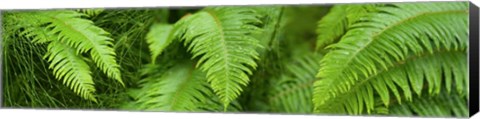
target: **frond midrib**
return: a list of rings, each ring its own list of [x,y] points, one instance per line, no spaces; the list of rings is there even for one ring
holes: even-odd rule
[[[220,38],[221,36],[220,42],[221,40],[221,46],[223,50],[224,56],[223,54],[223,59],[225,59],[221,61],[225,62],[224,65],[225,70],[226,68],[225,74],[224,74],[226,78],[229,78],[230,78],[230,71],[228,71],[230,69],[229,62],[228,63],[229,59],[228,56],[229,54],[227,46],[225,37],[224,36],[225,34],[223,30],[223,27],[220,21],[216,15],[212,11],[208,10],[206,10],[206,13],[214,20],[215,24],[218,29],[218,32],[220,32]],[[227,103],[229,102],[229,98],[225,97],[221,100],[224,104],[224,109],[226,109],[228,105]],[[225,84],[225,88],[226,88],[230,87],[230,83],[226,83]],[[223,91],[225,92],[225,96],[229,96],[229,92],[231,91]],[[229,82],[229,80],[227,79],[227,82]],[[227,100],[223,100],[224,99],[226,99]]]

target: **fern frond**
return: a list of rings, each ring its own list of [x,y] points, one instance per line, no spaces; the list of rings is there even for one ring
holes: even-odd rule
[[[286,72],[281,75],[279,80],[271,84],[275,88],[269,91],[269,102],[273,110],[277,112],[296,113],[311,113],[313,109],[312,98],[313,82],[316,80],[315,75],[319,67],[319,61],[320,57],[316,55],[309,54],[299,58],[294,58],[294,60],[286,65]]]
[[[246,86],[249,81],[248,75],[252,75],[252,67],[254,70],[257,66],[255,59],[258,59],[259,55],[256,51],[256,48],[261,47],[259,41],[250,35],[250,34],[262,31],[254,24],[260,24],[260,20],[257,17],[254,10],[250,9],[235,7],[212,7],[186,17],[183,19],[177,22],[180,31],[183,31],[181,38],[188,47],[188,50],[193,53],[193,58],[200,57],[198,64],[201,70],[206,72],[208,81],[226,108],[230,102],[238,97],[242,91],[242,86]]]
[[[93,25],[92,21],[81,18],[83,14],[74,11],[66,10],[56,10],[52,11],[37,11],[21,12],[9,14],[9,18],[15,21],[17,30],[24,29],[20,31],[20,35],[31,39],[32,43],[49,43],[50,53],[44,56],[49,57],[49,61],[52,62],[50,68],[53,68],[54,72],[56,78],[63,78],[64,83],[85,99],[96,100],[93,96],[94,89],[92,79],[89,68],[84,68],[85,62],[82,53],[89,52],[92,58],[99,68],[103,70],[108,76],[115,79],[123,84],[120,75],[119,67],[115,59],[115,53],[112,47],[111,39],[107,37],[108,33],[104,31],[100,28]],[[63,49],[67,50],[57,55],[56,52]],[[71,71],[77,73],[74,77]],[[74,53],[70,53],[70,50],[74,50]],[[83,67],[75,68],[77,65]],[[54,46],[59,44],[62,46]],[[76,66],[74,67],[66,67],[68,66]]]
[[[314,83],[314,100],[316,112],[360,114],[364,109],[370,113],[374,106],[373,97],[375,92],[379,94],[386,105],[388,105],[389,89],[394,93],[395,97],[400,98],[399,87],[409,101],[413,91],[419,95],[424,86],[424,78],[428,85],[428,93],[434,95],[440,92],[443,71],[451,76],[445,79],[448,86],[454,79],[457,86],[457,91],[461,94],[465,94],[466,74],[462,71],[466,69],[466,61],[464,61],[466,54],[468,30],[468,4],[462,3],[419,3],[417,4],[394,4],[394,6],[382,6],[374,8],[379,12],[369,12],[362,15],[363,22],[354,23],[340,41],[327,47],[332,49],[321,61],[321,67],[317,76],[320,80]]]
[[[276,41],[275,39],[278,37],[280,29],[280,25],[282,20],[283,14],[283,10],[284,8],[280,6],[273,6],[269,7],[252,7],[257,13],[262,23],[261,27],[263,31],[259,34],[254,34],[258,36],[256,38],[260,40],[260,44],[264,47],[268,47],[273,44],[271,43]],[[264,48],[263,48],[259,48],[259,54],[263,54],[265,52],[269,50]]]
[[[337,39],[343,35],[346,31],[348,27],[347,14],[350,12],[347,12],[346,7],[347,9],[348,5],[336,5],[331,8],[329,13],[322,18],[318,23],[318,25],[316,31],[318,35],[317,38],[316,46],[316,50],[322,49],[324,47],[329,44],[334,42]]]
[[[94,25],[92,21],[80,18],[83,14],[73,11],[44,11],[42,12],[37,12],[35,16],[40,17],[44,19],[49,20],[50,24],[47,25],[46,28],[51,29],[50,32],[52,34],[58,34],[58,40],[67,44],[68,45],[77,49],[77,52],[82,53],[89,52],[93,60],[102,71],[107,74],[107,76],[116,80],[123,85],[124,85],[120,75],[119,65],[115,59],[115,53],[113,48],[111,48],[113,38],[106,37],[109,33],[98,27]]]
[[[172,42],[174,38],[173,33],[174,32],[173,25],[165,24],[153,24],[149,32],[147,34],[146,38],[149,45],[149,48],[152,55],[151,57],[152,63],[155,63],[156,58],[160,55],[167,46]]]
[[[364,14],[368,12],[374,11],[375,6],[379,6],[379,4],[368,4],[366,5],[336,5],[331,8],[330,7],[330,12],[326,15],[319,21],[318,20],[318,25],[316,31],[318,35],[317,38],[316,46],[316,50],[319,50],[324,48],[330,44],[334,43],[340,39],[347,31],[352,24],[360,20],[362,14]]]
[[[166,72],[159,75],[154,75],[142,80],[141,89],[131,93],[136,100],[133,104],[130,109],[141,110],[166,111],[202,111],[201,105],[209,101],[211,97],[215,96],[209,87],[209,85],[206,81],[205,73],[201,72],[200,70],[194,69],[194,63],[180,63],[175,66],[171,68]]]
[[[91,101],[97,102],[97,101],[93,94],[95,91],[94,83],[92,79],[90,70],[88,64],[84,61],[82,57],[77,54],[76,50],[59,41],[52,41],[48,46],[48,51],[45,57],[50,63],[49,68],[53,68],[53,73],[57,79],[63,79],[63,84],[70,88],[76,93],[82,97],[86,99],[93,100]]]
[[[412,116],[419,115],[417,116],[438,117],[448,117],[452,116],[457,117],[468,117],[469,111],[468,113],[467,100],[464,96],[461,96],[454,92],[452,93],[447,93],[443,90],[440,96],[425,96],[415,97],[412,102],[407,103],[402,105],[396,104],[389,108],[389,114],[399,116]]]

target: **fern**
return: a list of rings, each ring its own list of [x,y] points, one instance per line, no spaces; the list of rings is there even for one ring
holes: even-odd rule
[[[186,63],[180,63],[171,68],[166,72],[159,75],[152,75],[142,81],[141,89],[131,93],[136,101],[135,102],[132,107],[137,110],[145,110],[168,111],[202,111],[199,104],[209,100],[210,97],[214,96],[213,92],[210,89],[205,77],[205,73],[198,70],[194,69],[193,64],[185,62]]]
[[[277,112],[298,113],[309,113],[313,110],[312,101],[312,84],[315,80],[315,74],[318,69],[319,64],[318,62],[319,56],[313,54],[309,54],[302,57],[296,57],[293,61],[286,64],[287,71],[280,76],[279,80],[271,84],[275,88],[269,91],[269,101],[271,105],[273,110]]]
[[[362,14],[369,12],[374,11],[375,6],[381,6],[377,4],[368,4],[366,5],[336,5],[331,8],[329,13],[322,18],[318,23],[318,25],[316,31],[318,35],[317,37],[316,50],[319,50],[324,48],[328,45],[336,42],[341,38],[350,27],[351,25],[360,20]]]
[[[448,93],[443,90],[441,95],[432,97],[428,96],[417,96],[413,99],[414,101],[408,103],[403,105],[397,104],[389,108],[388,112],[390,115],[405,116],[414,116],[415,113],[420,116],[437,117],[448,117],[452,116],[457,117],[467,117],[469,113],[466,101],[467,102],[466,98],[461,96],[456,93]]]
[[[419,96],[424,84],[423,78],[427,81],[429,94],[435,95],[440,92],[442,77],[442,72],[446,72],[447,76],[455,76],[446,78],[447,85],[452,83],[451,79],[455,81],[459,94],[465,94],[465,88],[466,74],[461,71],[466,69],[466,60],[460,59],[466,56],[468,30],[467,26],[468,6],[464,3],[420,3],[418,4],[394,4],[394,6],[380,6],[375,8],[378,12],[368,12],[361,15],[363,20],[352,25],[338,43],[328,46],[331,50],[321,61],[321,68],[317,76],[320,80],[315,82],[314,99],[316,112],[329,113],[339,113],[360,114],[365,110],[370,113],[374,106],[374,90],[380,95],[385,105],[389,104],[389,88],[399,100],[400,99],[399,88],[402,90],[407,100],[411,100],[411,92],[416,92]],[[406,80],[410,79],[410,85]],[[452,63],[441,63],[445,61]],[[444,67],[454,68],[452,70]]]
[[[93,60],[97,65],[105,73],[110,77],[116,80],[124,85],[120,75],[119,65],[116,62],[114,49],[108,46],[112,44],[112,39],[106,36],[109,34],[99,27],[95,27],[91,21],[79,18],[83,15],[72,11],[57,11],[53,12],[43,12],[39,14],[48,17],[52,20],[50,25],[46,28],[51,28],[53,33],[59,33],[59,40],[64,42],[73,47],[77,48],[77,51],[81,53],[89,52]]]
[[[12,17],[20,20],[16,21],[20,27],[25,29],[19,34],[32,38],[32,42],[39,43],[44,43],[55,44],[53,45],[49,45],[49,60],[52,64],[51,69],[52,67],[57,78],[63,77],[64,82],[69,82],[65,84],[70,87],[84,98],[96,101],[92,96],[94,91],[91,86],[93,83],[91,81],[90,70],[85,67],[81,53],[89,52],[93,60],[101,70],[110,77],[124,85],[120,75],[119,65],[116,63],[114,50],[110,47],[112,39],[107,37],[108,33],[98,27],[94,26],[91,21],[81,18],[83,14],[74,11],[64,10],[54,10],[56,11],[22,12],[13,14]],[[63,66],[78,66],[82,66],[78,68],[66,67]],[[76,52],[72,53],[70,49],[72,49]],[[63,46],[53,46],[61,44]],[[73,85],[69,83],[73,81]],[[76,74],[72,72],[78,72]]]
[[[174,40],[173,35],[175,31],[172,25],[164,24],[154,24],[151,28],[147,35],[147,41],[149,44],[149,48],[152,55],[152,63],[155,63],[156,58],[160,55],[163,50]]]
[[[466,105],[469,96],[467,68],[468,4],[463,2],[414,3],[367,4],[324,6],[234,6],[185,9],[135,9],[123,10],[83,9],[36,11],[19,11],[3,12],[2,20],[4,57],[5,90],[5,105],[12,107],[106,109],[121,109],[143,111],[212,112],[266,112],[308,114],[314,113],[363,115],[369,114],[412,116],[449,116],[464,117],[468,113]],[[106,78],[112,80],[97,80]]]
[[[49,68],[53,68],[53,72],[57,79],[63,79],[63,84],[71,88],[74,92],[87,99],[97,102],[93,94],[95,91],[94,84],[92,79],[90,70],[88,65],[76,52],[76,50],[68,46],[61,42],[57,41],[54,41],[48,44],[48,51],[46,55],[47,59],[51,63]]]
[[[254,59],[258,59],[258,54],[255,50],[256,48],[261,47],[258,40],[249,35],[256,32],[259,32],[259,28],[254,25],[260,22],[256,17],[255,11],[251,9],[246,9],[230,7],[215,7],[213,8],[207,8],[199,12],[189,16],[177,22],[180,31],[183,31],[180,37],[188,47],[189,51],[192,52],[194,58],[201,56],[199,60],[198,65],[201,70],[206,72],[207,80],[226,108],[230,102],[240,95],[243,86],[247,85],[249,81],[248,75],[252,74],[251,68],[255,69],[257,65]]]

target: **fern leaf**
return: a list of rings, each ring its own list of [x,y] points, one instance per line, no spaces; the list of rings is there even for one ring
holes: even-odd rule
[[[234,7],[216,7],[212,8],[208,8],[195,14],[186,17],[177,23],[179,27],[180,31],[184,31],[181,38],[188,47],[189,51],[192,52],[194,58],[201,56],[198,63],[201,70],[206,72],[208,81],[215,92],[220,98],[225,107],[226,108],[230,102],[238,97],[242,91],[242,86],[246,86],[249,81],[248,75],[252,74],[251,68],[255,69],[257,65],[254,59],[258,59],[259,55],[256,51],[256,48],[262,47],[258,40],[249,35],[261,31],[254,25],[260,23],[259,19],[257,19],[254,10]]]
[[[169,71],[157,76],[153,75],[145,79],[141,85],[141,89],[133,93],[136,100],[134,103],[133,109],[138,110],[169,111],[202,111],[201,105],[209,101],[212,96],[215,96],[210,89],[205,77],[205,73],[201,72],[200,70],[194,69],[193,63],[180,63],[175,66],[167,70]]]
[[[151,28],[149,32],[147,34],[147,43],[149,44],[149,48],[152,55],[152,63],[155,63],[155,60],[163,51],[173,40],[173,27],[172,25],[164,24],[154,24]]]
[[[369,4],[367,5],[336,5],[331,8],[329,13],[323,17],[319,22],[318,20],[318,25],[316,31],[318,35],[317,38],[316,46],[316,50],[319,50],[324,48],[330,44],[337,42],[345,33],[349,28],[351,25],[360,20],[362,14],[372,11],[373,11],[375,6],[379,6],[379,4]]]
[[[415,97],[412,102],[405,104],[401,105],[397,104],[389,108],[388,112],[390,115],[405,116],[414,116],[414,114],[421,116],[436,117],[448,117],[452,116],[457,117],[468,117],[469,111],[468,113],[467,101],[465,97],[457,94],[456,92],[450,93],[445,92],[447,91],[442,91],[441,95],[432,97],[428,96]]]
[[[318,50],[326,46],[327,45],[332,43],[342,35],[345,33],[348,27],[347,14],[349,13],[346,9],[347,5],[336,5],[330,9],[330,12],[321,19],[318,23],[317,29],[316,31],[318,35],[317,37],[316,48]]]
[[[113,49],[108,45],[112,45],[111,39],[106,36],[108,33],[104,31],[100,28],[93,25],[92,21],[81,18],[83,14],[74,11],[66,10],[56,10],[52,11],[44,11],[22,12],[9,14],[9,18],[15,20],[17,31],[21,28],[24,30],[20,32],[20,35],[30,38],[33,43],[49,43],[50,54],[45,55],[52,63],[50,67],[54,69],[55,78],[63,78],[62,80],[66,81],[65,84],[85,99],[96,100],[93,96],[94,89],[89,67],[85,68],[85,58],[81,56],[84,53],[89,52],[97,65],[101,69],[110,77],[115,79],[123,84],[120,75],[119,67],[115,60],[115,54]],[[59,54],[55,54],[56,52],[63,49],[68,50]],[[64,66],[76,66],[80,66],[79,68],[63,67]],[[74,49],[74,53],[70,53],[70,49]],[[69,71],[77,72],[79,74],[73,74]],[[54,46],[60,44],[62,46]]]
[[[412,91],[420,96],[420,91],[423,90],[424,82],[420,79],[425,79],[428,85],[428,93],[434,95],[439,94],[441,86],[442,76],[441,72],[452,72],[453,78],[458,86],[465,87],[465,75],[462,71],[466,62],[461,59],[454,59],[464,57],[467,46],[468,26],[467,22],[468,14],[468,4],[462,3],[420,3],[418,4],[394,4],[394,6],[380,6],[375,8],[379,12],[369,12],[362,15],[364,21],[352,24],[351,28],[345,34],[338,43],[326,47],[332,49],[321,61],[321,67],[317,77],[322,79],[314,83],[314,98],[315,108],[316,112],[360,114],[364,109],[370,113],[374,106],[373,96],[375,92],[380,95],[385,105],[388,105],[389,95],[389,89],[394,93],[395,97],[400,98],[399,89],[401,89],[408,100],[411,100]],[[442,62],[445,61],[456,63],[461,66],[453,67],[458,71],[441,68],[453,66]],[[457,87],[457,91],[463,95],[465,92],[464,88]],[[420,57],[425,57],[433,61],[427,62]],[[406,81],[409,79],[410,83]]]
[[[315,74],[319,67],[318,59],[320,59],[318,56],[309,54],[300,58],[296,58],[290,63],[286,64],[287,71],[281,75],[279,80],[272,84],[275,89],[269,90],[269,102],[273,110],[277,112],[296,113],[311,113],[313,109],[312,98],[312,93],[313,87],[312,83],[316,80]]]
[[[53,73],[57,79],[62,79],[64,84],[72,89],[76,93],[82,97],[86,99],[93,100],[91,101],[97,102],[93,94],[95,92],[94,83],[92,79],[90,70],[88,64],[77,54],[76,50],[68,46],[61,42],[57,41],[52,41],[48,46],[48,51],[45,57],[51,63],[49,68],[53,68]]]
[[[107,74],[107,76],[116,80],[123,85],[124,85],[120,75],[120,67],[115,59],[115,53],[113,48],[111,48],[112,42],[113,39],[107,37],[108,33],[102,29],[94,25],[92,21],[80,18],[83,14],[73,11],[46,11],[42,12],[37,12],[37,17],[42,17],[50,21],[50,24],[46,27],[52,31],[49,31],[53,34],[58,33],[59,41],[63,42],[77,49],[77,52],[82,53],[89,52],[93,60],[102,71]]]

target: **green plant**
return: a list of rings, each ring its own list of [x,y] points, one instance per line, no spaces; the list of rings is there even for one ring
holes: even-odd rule
[[[249,112],[263,112],[317,114],[349,114],[353,115],[374,114],[411,116],[467,116],[468,82],[467,68],[468,4],[464,2],[440,2],[436,3],[406,3],[293,7],[295,6],[230,6],[181,9],[139,9],[119,10],[97,9],[31,11],[12,11],[3,13],[3,33],[4,95],[5,99],[3,104],[9,107],[28,107],[110,109],[158,111]],[[113,80],[99,80],[108,78]],[[60,82],[53,81],[58,78]],[[74,96],[84,97],[79,99]]]

